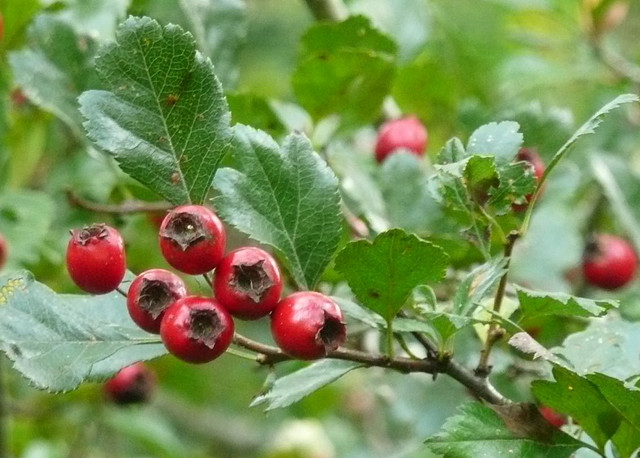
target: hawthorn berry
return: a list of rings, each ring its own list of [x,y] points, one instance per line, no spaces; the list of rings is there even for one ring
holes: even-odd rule
[[[162,222],[159,233],[159,241],[161,252],[168,263],[177,270],[192,275],[203,274],[212,270],[218,265],[224,255],[226,240],[226,232],[221,222],[214,212],[206,207],[198,205],[186,205],[177,207],[169,212]]]
[[[375,154],[376,160],[380,163],[384,161],[390,154],[400,149],[405,149],[418,156],[422,156],[426,148],[428,140],[428,134],[426,129],[418,119],[414,116],[408,116],[401,118],[388,121],[381,126],[378,132],[375,148]]]
[[[7,255],[7,246],[6,241],[3,235],[1,233],[0,236],[0,269],[3,267],[6,261]]]
[[[278,265],[270,254],[257,247],[243,247],[228,253],[216,268],[213,286],[214,295],[218,300],[233,316],[247,320],[254,320],[262,317],[270,313],[279,301],[282,288],[282,281]]]
[[[124,277],[126,269],[124,243],[119,231],[105,224],[100,223],[71,231],[71,238],[68,243],[66,255],[66,265],[71,278],[78,287],[87,292],[95,294],[102,294],[110,292],[116,289]]]
[[[161,269],[151,269],[140,274],[131,283],[127,296],[127,307],[132,320],[141,328],[152,333],[159,333],[161,321],[167,307],[177,300],[187,295],[187,291],[183,280],[172,272]]]
[[[608,290],[614,290],[626,285],[635,275],[637,264],[637,257],[633,248],[625,239],[609,234],[597,234],[590,239],[585,248],[582,263],[582,269],[585,280],[590,284]]]
[[[546,168],[544,162],[534,148],[526,148],[522,147],[518,152],[516,156],[516,160],[528,163],[528,166],[532,169],[536,182],[540,181]],[[522,211],[526,209],[533,195],[529,194],[525,196],[525,204],[513,204],[512,209],[517,212]]]
[[[292,293],[277,304],[271,316],[271,331],[276,344],[286,353],[301,360],[311,360],[321,358],[339,347],[346,340],[346,327],[343,321],[343,315],[338,305],[328,297],[320,293],[307,291]]]
[[[232,318],[226,310],[216,299],[193,296],[187,296],[176,301],[167,309],[161,323],[160,334],[163,342],[168,351],[178,358],[191,363],[203,363],[211,361],[224,353],[231,343],[234,333],[234,324]]]
[[[148,366],[141,362],[137,362],[120,370],[115,376],[104,383],[103,388],[104,392],[108,399],[117,404],[123,405],[147,402],[155,389],[156,379],[154,372]]]
[[[546,406],[541,406],[538,410],[544,419],[553,426],[557,428],[561,428],[566,422],[566,418],[551,408]]]

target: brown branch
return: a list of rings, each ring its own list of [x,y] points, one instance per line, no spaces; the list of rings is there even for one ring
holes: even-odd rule
[[[386,355],[377,355],[355,350],[340,348],[329,353],[326,358],[345,360],[361,363],[369,367],[379,367],[392,369],[404,373],[413,373],[417,372],[434,374],[443,372],[447,374],[467,387],[478,397],[492,404],[507,404],[511,402],[495,390],[486,378],[477,376],[467,369],[452,361],[439,362],[427,359],[418,360],[404,357],[390,358]],[[257,353],[256,360],[259,364],[271,365],[284,361],[293,359],[278,348],[257,342],[236,333],[234,337],[234,344]]]
[[[491,370],[491,367],[488,363],[490,353],[494,344],[504,336],[504,331],[495,320],[489,326],[486,339],[481,350],[479,362],[475,372],[476,376],[487,377]],[[512,251],[515,244],[520,235],[517,231],[513,231],[507,237],[507,242],[504,248],[504,255],[506,259],[505,272],[502,276],[499,283],[494,300],[493,311],[495,314],[499,314],[505,293],[508,273]]]
[[[149,202],[133,200],[129,200],[119,204],[103,204],[95,202],[79,197],[70,190],[66,190],[67,199],[70,205],[80,207],[94,212],[120,214],[127,214],[141,212],[156,212],[167,211],[173,206],[166,202]]]

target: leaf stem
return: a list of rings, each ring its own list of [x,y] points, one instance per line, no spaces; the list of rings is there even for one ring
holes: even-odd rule
[[[120,204],[102,204],[85,199],[78,196],[70,190],[66,190],[67,199],[70,205],[101,213],[122,214],[128,214],[142,212],[157,212],[169,210],[173,206],[166,202],[149,202],[134,200],[128,200]]]
[[[206,282],[209,286],[211,289],[213,286],[212,281],[210,277],[209,277],[207,273],[206,273],[202,275],[202,276]]]
[[[129,297],[128,296],[127,292],[126,292],[122,289],[119,287],[117,287],[116,290],[119,294],[125,298]]]
[[[387,323],[386,332],[386,348],[389,358],[393,358],[394,356],[394,339],[393,328],[392,326],[393,320],[389,320]]]
[[[495,320],[489,326],[486,339],[481,350],[478,366],[475,370],[475,374],[481,377],[487,377],[490,372],[491,368],[488,364],[490,353],[493,346],[504,335],[504,331]],[[504,247],[504,256],[506,261],[504,273],[500,279],[494,300],[492,312],[499,315],[502,302],[505,294],[509,267],[513,248],[520,235],[518,231],[512,231],[507,237],[507,242]]]

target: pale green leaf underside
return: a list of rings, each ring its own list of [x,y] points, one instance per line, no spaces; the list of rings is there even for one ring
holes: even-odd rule
[[[199,204],[204,202],[220,161],[231,145],[230,116],[221,86],[214,73],[212,63],[196,51],[194,38],[177,26],[170,24],[163,28],[152,19],[131,17],[120,26],[117,33],[117,43],[103,48],[96,60],[96,69],[108,90],[86,92],[80,97],[81,111],[86,118],[85,127],[89,136],[99,148],[114,155],[124,171],[175,205],[190,202]]]
[[[165,354],[166,350],[157,337],[142,331],[130,320],[123,297],[116,293],[100,296],[78,295],[58,295],[43,284],[36,282],[29,273],[21,272],[0,277],[0,349],[13,361],[14,367],[38,388],[55,392],[75,389],[81,382],[103,380],[121,368],[140,360],[147,360]]]
[[[530,318],[548,315],[592,317],[603,316],[608,309],[618,307],[618,302],[614,300],[596,300],[574,296],[563,293],[549,293],[532,291],[520,287],[517,292],[521,310],[524,317]]]
[[[337,247],[342,229],[342,220],[340,216],[340,198],[337,179],[334,174],[314,151],[309,141],[303,134],[293,134],[287,137],[281,147],[266,133],[241,125],[236,125],[233,158],[238,170],[227,168],[221,169],[214,180],[214,187],[220,194],[214,198],[214,205],[222,218],[257,241],[275,247],[283,257],[286,265],[299,288],[313,288],[330,261]]]

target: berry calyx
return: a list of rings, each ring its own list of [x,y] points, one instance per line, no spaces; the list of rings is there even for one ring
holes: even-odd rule
[[[375,154],[376,160],[380,163],[384,160],[391,154],[402,149],[405,149],[418,156],[422,156],[426,148],[428,140],[428,134],[426,129],[418,119],[414,116],[408,116],[401,118],[388,121],[381,126],[378,132],[375,148]]]
[[[633,248],[625,239],[609,234],[597,234],[590,239],[586,246],[583,256],[582,269],[585,280],[590,284],[608,290],[614,290],[624,286],[631,281],[635,274],[637,266],[637,257]]]
[[[516,160],[522,162],[526,162],[528,167],[530,167],[534,175],[536,182],[540,181],[546,168],[544,162],[537,152],[534,148],[528,148],[522,147],[518,152],[516,156]],[[527,207],[532,197],[532,193],[525,196],[525,204],[512,204],[512,209],[517,212],[524,211]]]
[[[551,408],[546,406],[541,406],[538,410],[544,419],[553,426],[559,429],[566,424],[566,418]]]
[[[234,324],[230,315],[218,301],[212,298],[188,296],[178,300],[167,309],[161,323],[160,334],[163,342],[168,351],[178,358],[191,363],[203,363],[208,362],[216,358],[226,351],[232,340],[234,332]]]
[[[255,247],[243,247],[228,253],[216,268],[213,286],[214,295],[227,310],[235,317],[248,320],[254,320],[269,314],[279,301],[282,288],[282,280],[278,265],[271,255],[262,249]]]
[[[120,370],[114,377],[105,382],[103,386],[104,392],[108,399],[117,404],[124,405],[147,402],[155,389],[156,383],[156,378],[154,373],[148,366],[141,362],[137,362]]]
[[[66,265],[71,278],[78,287],[87,292],[95,294],[103,294],[113,291],[118,287],[125,275],[126,267],[124,244],[122,237],[116,229],[101,223],[78,229],[72,230],[66,253]]]
[[[162,318],[166,309],[177,300],[187,295],[187,291],[183,280],[172,272],[161,269],[151,269],[140,274],[131,283],[127,296],[127,307],[132,320],[141,328],[152,333],[159,333]]]
[[[339,347],[346,340],[346,327],[343,321],[343,315],[338,305],[328,297],[316,292],[297,292],[288,296],[278,303],[271,316],[271,329],[273,337],[276,343],[285,353],[302,360],[311,360],[321,358]]]
[[[224,254],[226,242],[226,232],[221,222],[214,212],[206,207],[198,205],[186,205],[175,208],[167,214],[162,222],[159,233],[159,241],[161,252],[168,263],[177,270],[192,275],[203,274],[212,270],[218,265]]]

